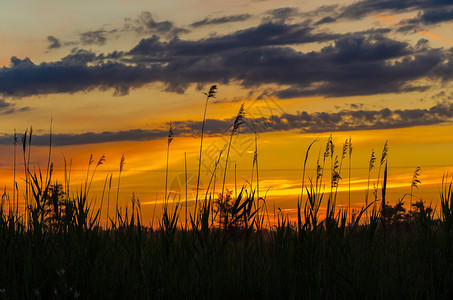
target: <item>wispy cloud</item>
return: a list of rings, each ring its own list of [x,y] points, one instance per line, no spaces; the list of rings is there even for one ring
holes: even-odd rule
[[[49,43],[48,48],[49,49],[53,49],[60,48],[62,46],[60,40],[53,36],[48,36],[47,39]]]
[[[362,0],[340,8],[341,13],[338,17],[358,19],[367,16],[367,15],[382,12],[388,12],[401,13],[401,12],[437,9],[451,8],[453,5],[452,1],[438,0]]]
[[[422,31],[428,26],[436,25],[442,23],[449,22],[453,21],[453,5],[449,8],[439,8],[427,10],[419,13],[415,18],[405,19],[399,22],[399,31],[405,32],[406,31]]]
[[[80,36],[81,41],[82,45],[103,45],[106,43],[107,39],[106,34],[107,36],[107,31],[103,30],[98,30],[96,31],[90,31],[82,33]]]
[[[17,108],[15,104],[0,98],[0,115],[6,115],[15,113],[20,112],[22,112],[30,110],[31,109],[27,106],[19,108]]]
[[[178,27],[172,22],[167,20],[163,21],[156,21],[151,13],[146,11],[141,13],[139,17],[135,18],[126,18],[124,26],[122,30],[127,31],[133,31],[141,35],[146,35],[155,34],[159,36],[163,36],[169,38],[173,38],[177,37],[180,33],[186,33],[191,32],[184,28]]]
[[[211,18],[207,17],[202,20],[191,23],[190,26],[195,28],[210,25],[215,25],[229,23],[235,22],[239,22],[247,20],[253,16],[250,14],[239,14],[235,15],[231,15]]]

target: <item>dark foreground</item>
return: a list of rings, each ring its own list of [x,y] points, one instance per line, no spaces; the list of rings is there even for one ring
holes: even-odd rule
[[[310,224],[289,226],[283,217],[273,230],[233,227],[220,230],[206,227],[201,223],[193,230],[177,229],[175,219],[163,217],[159,230],[146,229],[130,218],[115,229],[105,230],[95,226],[53,226],[45,228],[30,228],[26,232],[21,222],[14,222],[14,218],[2,215],[0,231],[0,299],[233,299],[237,298],[282,299],[300,298],[305,299],[395,299],[451,299],[453,295],[453,277],[452,220],[434,221],[429,214],[419,214],[409,222],[382,223],[382,219],[375,218],[366,226],[347,227],[343,218],[331,218],[314,226]]]

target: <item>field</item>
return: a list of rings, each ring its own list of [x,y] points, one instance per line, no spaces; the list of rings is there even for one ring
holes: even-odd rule
[[[319,157],[317,174],[313,178],[306,176],[305,169],[311,144],[306,151],[300,198],[297,202],[297,220],[293,223],[283,211],[274,211],[276,222],[271,225],[266,199],[259,194],[258,146],[256,140],[251,179],[245,183],[236,195],[225,187],[226,170],[213,170],[212,175],[223,179],[220,192],[216,193],[209,185],[204,195],[196,195],[195,210],[187,212],[182,204],[166,197],[158,224],[143,226],[140,201],[134,196],[126,207],[119,205],[120,178],[124,160],[120,164],[118,186],[104,185],[105,195],[116,189],[116,199],[105,199],[103,191],[100,207],[95,208],[90,189],[97,167],[103,164],[103,156],[97,163],[90,159],[84,184],[76,191],[69,191],[70,170],[66,170],[63,182],[53,179],[50,158],[45,170],[30,168],[32,133],[22,139],[23,160],[26,174],[24,191],[14,190],[13,195],[3,193],[0,209],[0,299],[90,299],[113,298],[153,299],[196,298],[222,299],[241,298],[288,299],[296,298],[309,299],[332,298],[346,299],[403,298],[437,298],[448,299],[453,296],[453,247],[453,196],[452,183],[445,175],[440,194],[439,219],[434,217],[434,208],[412,198],[412,192],[419,184],[418,176],[420,169],[416,168],[412,179],[409,209],[404,208],[402,200],[393,206],[386,202],[387,180],[387,144],[385,144],[380,159],[372,152],[369,164],[369,172],[376,166],[380,172],[372,189],[369,176],[365,204],[361,211],[353,213],[350,208],[338,209],[336,205],[338,183],[352,156],[352,140],[346,140],[339,155],[334,156],[335,148],[331,138],[327,140],[325,152]],[[232,138],[246,119],[242,106],[231,127],[230,142],[219,154],[219,161],[223,154],[228,163]],[[107,224],[101,222],[104,207],[115,206],[115,215],[106,216]],[[166,187],[168,180],[168,157],[173,136],[173,126],[168,133]],[[206,95],[206,106],[215,93],[214,85]],[[19,194],[24,196],[25,211],[19,210]],[[200,169],[203,150],[203,124],[200,146]],[[319,213],[322,206],[327,213]]]

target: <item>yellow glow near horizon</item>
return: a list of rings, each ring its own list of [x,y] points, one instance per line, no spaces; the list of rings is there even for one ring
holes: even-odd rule
[[[415,196],[436,204],[443,175],[453,163],[449,153],[453,143],[453,138],[448,135],[453,125],[406,128],[395,130],[380,130],[361,132],[340,132],[333,134],[336,153],[340,154],[342,142],[351,135],[353,145],[351,179],[351,205],[357,210],[365,204],[365,190],[369,188],[370,202],[378,175],[379,161],[383,144],[389,138],[389,157],[387,190],[389,203],[394,203],[403,197],[407,199],[414,169],[418,166],[422,167],[419,178],[422,182],[415,192]],[[159,214],[165,188],[165,179],[167,139],[138,142],[122,142],[62,147],[52,147],[52,159],[55,166],[54,179],[64,181],[63,154],[68,163],[72,159],[71,189],[75,192],[86,179],[89,157],[92,152],[94,163],[90,168],[91,172],[102,154],[107,157],[105,163],[97,168],[92,188],[91,195],[99,207],[104,184],[110,173],[112,177],[111,200],[115,198],[119,173],[119,163],[122,155],[125,154],[125,165],[121,176],[120,197],[120,205],[127,205],[132,193],[141,200],[144,219],[150,219],[155,212],[155,205]],[[292,219],[296,204],[301,192],[303,162],[306,149],[314,139],[319,138],[310,151],[305,177],[305,185],[309,186],[309,178],[316,178],[316,162],[318,155],[322,157],[329,134],[302,134],[293,131],[281,132],[259,133],[258,146],[260,197],[266,197],[268,203],[285,210]],[[196,176],[199,138],[183,137],[175,137],[170,147],[168,188],[176,202],[185,203],[184,162],[184,152],[187,157],[187,171],[191,177]],[[236,176],[238,190],[246,182],[245,188],[250,191],[249,183],[251,182],[253,153],[248,149],[238,150],[230,152],[230,165],[226,180],[226,188],[233,190]],[[0,175],[2,184],[7,187],[7,191],[11,196],[12,176],[12,146],[0,150],[9,155],[2,157]],[[348,200],[349,182],[348,157],[343,160],[341,175],[342,179],[339,183],[337,204],[344,208]],[[214,153],[208,152],[212,144],[220,147],[225,142],[222,137],[205,137],[203,161],[212,163]],[[32,146],[32,161],[38,163],[45,169],[48,152],[48,148]],[[23,173],[21,147],[17,148],[16,180],[19,186],[19,194],[22,195]],[[326,202],[330,192],[330,156],[326,161],[322,189]],[[205,190],[212,173],[210,163],[202,166],[202,180],[200,197],[204,198]],[[369,159],[372,147],[378,160],[370,175],[370,186],[367,181]],[[194,184],[192,179],[187,200],[191,210],[194,204]],[[223,173],[223,167],[218,168],[216,186],[216,193],[220,192]],[[383,176],[382,165],[378,190],[379,200]],[[256,174],[253,174],[253,186],[256,187]],[[431,133],[435,131],[442,136],[437,137]],[[408,137],[417,135],[416,141]],[[253,139],[252,134],[243,137]],[[237,168],[235,177],[234,164]],[[179,176],[177,182],[173,181]]]

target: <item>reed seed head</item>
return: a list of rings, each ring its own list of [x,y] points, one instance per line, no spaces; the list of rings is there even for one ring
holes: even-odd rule
[[[168,146],[170,145],[173,139],[174,132],[173,131],[173,126],[171,123],[170,125],[168,137]]]
[[[208,99],[211,98],[215,98],[215,94],[216,94],[217,87],[216,85],[212,85],[209,90],[208,93],[204,92],[205,96],[206,95]]]
[[[245,116],[244,106],[245,104],[243,103],[240,108],[238,113],[235,119],[233,128],[232,133],[235,133],[242,124],[244,124],[244,122],[243,120]]]
[[[417,167],[414,172],[413,177],[411,183],[411,188],[417,188],[418,190],[418,184],[422,183],[421,182],[418,178],[418,177],[420,174],[421,167]]]
[[[370,157],[369,167],[369,171],[371,171],[374,166],[375,160],[376,162],[376,157],[374,153],[374,151],[372,148],[371,159]]]

